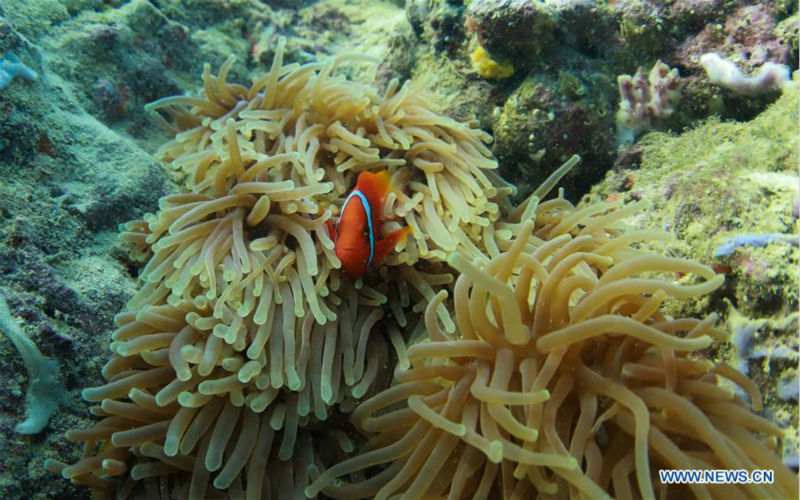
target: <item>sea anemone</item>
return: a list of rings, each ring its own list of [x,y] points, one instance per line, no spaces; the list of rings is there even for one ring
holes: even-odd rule
[[[344,61],[371,59],[360,55],[339,56],[322,63],[283,65],[281,40],[270,71],[248,87],[226,82],[234,60],[230,57],[215,77],[205,65],[202,95],[168,97],[147,105],[174,136],[156,155],[185,180],[186,191],[161,198],[158,212],[124,225],[122,235],[134,258],[145,263],[140,275],[142,286],[118,318],[111,341],[112,357],[102,370],[107,383],[82,392],[100,421],[91,429],[69,431],[69,439],[86,442],[82,459],[73,466],[50,460],[47,467],[74,481],[109,493],[119,486],[113,476],[126,475],[132,453],[131,479],[172,476],[168,489],[194,498],[242,490],[247,498],[264,498],[283,481],[304,488],[306,469],[302,465],[288,478],[266,473],[268,460],[286,462],[295,456],[301,465],[351,450],[352,444],[333,425],[319,426],[338,412],[348,412],[386,377],[391,344],[403,359],[407,336],[424,330],[422,311],[438,290],[454,280],[444,259],[455,249],[476,257],[486,252],[487,235],[495,248],[511,236],[493,233],[501,208],[497,201],[514,191],[491,172],[497,166],[485,144],[491,138],[483,131],[440,115],[422,95],[392,81],[382,96],[372,87],[334,75]],[[337,214],[358,173],[365,170],[389,170],[395,187],[381,208],[384,233],[406,224],[414,233],[380,268],[355,281],[342,272],[326,225]],[[444,307],[438,308],[442,321],[450,320]],[[270,464],[270,471],[295,466]],[[323,445],[327,437],[341,446]]]
[[[668,297],[682,299],[707,294],[720,286],[724,279],[710,268],[688,260],[662,256],[634,247],[644,242],[665,239],[666,234],[650,231],[621,231],[617,222],[646,205],[590,204],[578,209],[560,197],[537,206],[535,197],[519,209],[532,217],[521,218],[515,242],[484,264],[457,250],[447,260],[460,273],[454,288],[451,310],[458,328],[452,335],[440,327],[434,310],[446,300],[447,291],[440,291],[426,312],[427,338],[408,347],[409,367],[396,370],[394,385],[360,404],[350,419],[369,438],[359,454],[323,471],[306,491],[309,498],[321,491],[335,499],[504,498],[795,498],[798,494],[797,479],[774,454],[774,439],[783,433],[774,424],[752,412],[738,390],[742,389],[756,411],[763,409],[757,386],[733,368],[705,360],[699,352],[725,333],[714,328],[715,314],[702,320],[666,318],[658,309]],[[774,484],[665,484],[658,481],[658,469],[711,469],[752,470],[763,468],[775,471]],[[683,274],[681,284],[665,276]]]

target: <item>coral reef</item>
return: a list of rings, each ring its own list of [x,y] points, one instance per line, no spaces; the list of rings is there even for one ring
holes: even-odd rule
[[[740,97],[710,84],[700,63],[701,54],[715,51],[739,65],[748,74],[768,60],[797,69],[796,57],[786,57],[796,46],[797,15],[792,6],[773,2],[752,3],[723,0],[666,2],[646,0],[627,0],[614,2],[485,0],[469,2],[463,15],[464,39],[456,39],[462,32],[450,30],[446,57],[436,57],[443,51],[428,33],[449,2],[439,1],[410,2],[406,13],[421,42],[430,45],[430,54],[415,57],[410,74],[438,73],[432,80],[452,110],[477,116],[481,126],[497,139],[492,149],[500,161],[503,175],[529,191],[547,174],[543,166],[560,163],[574,153],[586,159],[564,182],[568,192],[585,192],[589,185],[600,180],[596,173],[612,167],[615,146],[635,138],[629,132],[621,142],[613,131],[613,113],[621,103],[609,75],[630,74],[659,60],[681,72],[684,96],[670,116],[657,125],[661,129],[682,130],[711,115],[740,120],[750,119],[776,98],[775,94],[756,99]],[[478,84],[469,81],[473,73],[497,76],[495,66],[475,65],[476,46],[483,49],[490,59],[514,67],[514,75]],[[498,111],[486,113],[487,102]]]
[[[247,87],[226,81],[232,58],[214,75],[206,64],[201,96],[172,96],[149,104],[175,135],[157,154],[185,177],[187,191],[162,198],[159,212],[126,225],[122,234],[137,259],[146,260],[142,288],[118,317],[111,358],[102,371],[108,383],[82,392],[102,421],[90,429],[69,431],[69,439],[87,442],[83,458],[73,465],[49,459],[47,469],[106,493],[161,487],[169,497],[243,496],[253,498],[320,493],[337,498],[461,496],[465,492],[475,497],[549,495],[643,497],[729,496],[730,488],[654,486],[651,474],[659,468],[751,469],[761,463],[777,472],[773,485],[749,484],[741,493],[757,499],[797,495],[795,477],[754,433],[782,437],[782,429],[749,409],[762,410],[758,386],[727,364],[708,362],[696,354],[726,334],[713,326],[718,316],[676,319],[660,311],[668,301],[710,294],[725,282],[713,269],[685,259],[658,256],[633,244],[668,239],[663,232],[627,230],[620,222],[644,209],[648,203],[595,203],[576,208],[562,197],[539,202],[578,160],[570,159],[523,203],[513,208],[506,198],[515,191],[490,172],[494,167],[481,131],[434,113],[425,98],[392,80],[384,94],[334,74],[347,57],[303,65],[282,65],[282,39],[270,71]],[[388,232],[401,220],[415,231],[405,247],[376,272],[353,282],[342,273],[325,228],[360,170],[389,169],[398,187],[382,208]],[[334,421],[352,411],[351,421],[371,438],[359,454],[348,458],[355,446]],[[399,364],[395,384],[384,390],[380,370],[391,362],[389,343]],[[334,479],[380,463],[389,466],[362,481]],[[751,404],[724,384],[724,380],[737,384]],[[681,281],[648,276],[668,272]]]
[[[86,406],[79,396],[80,387],[100,383],[97,360],[105,358],[114,316],[134,291],[135,281],[121,253],[115,252],[118,222],[140,216],[145,207],[153,206],[164,191],[164,170],[141,147],[114,132],[87,112],[88,104],[78,99],[81,94],[68,75],[55,74],[47,61],[55,54],[44,48],[37,31],[22,31],[24,23],[14,26],[9,23],[20,12],[32,7],[28,1],[17,10],[14,2],[3,2],[0,23],[0,54],[14,53],[40,76],[35,82],[16,79],[2,90],[3,111],[0,115],[0,293],[5,297],[11,314],[44,355],[60,365],[60,381],[69,392],[42,432],[32,435],[19,435],[14,429],[25,417],[28,380],[25,366],[13,344],[0,335],[0,450],[4,458],[0,473],[0,498],[89,498],[88,490],[56,478],[42,467],[45,457],[76,452],[63,438],[63,432],[86,421]],[[52,10],[31,21],[45,22],[59,9],[58,1]],[[53,36],[52,30],[44,30],[40,36]]]
[[[779,35],[776,29],[777,11],[767,3],[760,2],[753,5],[742,5],[728,15],[721,25],[707,24],[696,37],[688,38],[683,44],[682,50],[688,61],[696,64],[704,53],[716,51],[742,65],[750,72],[768,62],[779,64],[787,64],[791,62],[789,57],[790,47]]]
[[[149,154],[170,137],[153,124],[143,104],[194,87],[205,60],[217,68],[235,54],[227,80],[251,83],[269,69],[279,38],[285,35],[284,64],[317,61],[319,56],[355,52],[384,58],[376,78],[381,97],[392,78],[409,79],[432,92],[446,115],[477,123],[497,138],[491,146],[504,174],[526,195],[558,164],[577,151],[584,159],[560,184],[580,196],[615,163],[614,113],[619,103],[615,77],[663,60],[685,78],[683,98],[660,130],[695,130],[679,136],[652,133],[619,154],[615,170],[596,191],[604,199],[651,200],[652,209],[633,215],[632,225],[671,231],[680,237],[666,243],[668,253],[704,262],[727,277],[725,285],[703,298],[685,300],[664,299],[663,312],[675,317],[703,317],[713,311],[720,315],[740,347],[717,342],[702,354],[747,370],[765,397],[764,415],[787,432],[779,453],[796,470],[798,442],[796,368],[797,250],[792,244],[772,241],[763,246],[740,245],[729,255],[713,258],[713,250],[743,234],[796,234],[798,197],[796,167],[796,104],[794,91],[754,98],[738,96],[709,82],[698,58],[712,50],[752,75],[765,60],[797,67],[797,3],[788,1],[679,0],[543,1],[548,33],[541,39],[509,40],[502,28],[520,19],[514,2],[480,2],[504,7],[480,18],[468,16],[471,2],[456,0],[322,0],[318,1],[258,0],[6,0],[0,3],[0,54],[14,54],[39,75],[36,82],[15,79],[3,89],[0,124],[0,274],[10,313],[45,356],[58,359],[69,396],[41,434],[21,436],[13,428],[24,419],[27,378],[24,364],[12,343],[0,338],[0,453],[0,498],[90,498],[91,490],[44,470],[45,457],[77,460],[85,443],[62,439],[65,429],[86,429],[97,423],[103,403],[88,413],[80,389],[105,385],[100,369],[108,357],[109,337],[116,329],[113,318],[143,283],[136,279],[154,249],[148,243],[140,256],[117,243],[117,224],[149,212],[164,216],[156,201],[166,193],[189,193],[184,172],[158,165]],[[292,460],[280,460],[287,413],[274,414],[261,438],[273,431],[268,462],[276,471],[263,486],[300,498],[309,472],[301,465],[316,460],[321,471],[363,449],[347,418],[354,388],[344,383],[345,400],[325,407],[326,421],[317,421],[312,406],[306,426],[298,427]],[[426,330],[422,313],[434,293],[419,294],[413,284],[407,287],[406,327],[397,326],[389,292],[380,319],[367,315],[352,338],[368,335],[363,354],[389,360],[375,375],[364,373],[361,400],[383,388],[410,335],[416,343]],[[129,481],[130,469],[119,484],[118,496],[154,498],[187,493],[189,472]],[[474,72],[469,58],[477,46],[490,47],[499,62],[510,51],[515,74],[506,79],[488,80]],[[452,296],[454,271],[438,253],[416,263],[432,290],[447,288]],[[168,469],[167,457],[148,445],[135,451],[157,456],[133,456],[126,466],[144,475]],[[370,272],[359,290],[386,288],[402,297],[405,285],[391,286],[403,265],[394,260],[384,276]],[[352,79],[370,81],[376,73],[372,64],[346,64],[335,71]],[[449,299],[442,299],[439,320],[449,336],[458,321]],[[285,408],[298,393],[288,387],[288,374],[273,404]],[[707,116],[749,121],[775,100],[776,104],[754,121],[739,126],[714,119],[699,127]],[[169,334],[123,314],[118,318],[153,334]],[[500,229],[497,252],[506,252],[512,236]],[[330,198],[332,219],[339,205],[338,191],[311,197]],[[190,370],[200,366],[192,360],[200,343],[185,346]],[[140,221],[127,235],[150,236],[147,224]],[[233,481],[225,494],[240,496],[241,476]],[[189,107],[169,106],[160,112],[171,121],[172,113]],[[217,371],[229,376],[237,361],[229,361]],[[291,234],[285,240],[293,252],[302,252]],[[228,462],[208,476],[211,486]],[[105,405],[117,412],[124,396]],[[233,428],[231,452],[242,435]],[[269,215],[283,209],[284,202],[274,202]],[[161,304],[169,314],[179,314],[171,303]],[[397,217],[385,229],[407,223]],[[132,350],[126,339],[114,348]],[[120,472],[119,463],[107,462],[109,469]],[[296,211],[289,216],[320,217]],[[244,156],[250,146],[239,140]],[[136,411],[145,421],[154,415]],[[196,445],[192,456],[205,456]],[[223,259],[222,274],[231,274]]]
[[[616,106],[614,82],[605,74],[609,71],[609,47],[605,44],[613,35],[615,22],[608,7],[583,1],[551,2],[493,1],[470,2],[464,21],[470,35],[465,44],[474,70],[483,77],[514,72],[507,81],[493,80],[495,88],[489,96],[497,105],[496,112],[481,120],[481,125],[495,136],[493,151],[500,161],[503,175],[521,187],[522,192],[532,191],[549,173],[547,166],[563,162],[573,154],[580,154],[584,161],[563,181],[568,193],[582,192],[596,179],[593,166],[610,165],[616,139],[613,130],[613,110]],[[485,53],[501,65],[475,65],[476,56]],[[486,102],[485,98],[473,104],[479,108]],[[504,66],[510,69],[504,72],[495,71]]]
[[[685,101],[677,111],[692,121],[712,114],[739,120],[751,119],[776,98],[776,92],[755,99],[750,95],[739,95],[714,86],[708,86],[703,63],[703,54],[716,53],[746,74],[755,74],[759,68],[767,63],[789,66],[790,72],[797,68],[797,57],[790,57],[792,40],[797,38],[784,30],[792,30],[790,11],[772,2],[711,2],[722,6],[714,15],[704,19],[705,25],[687,30],[670,42],[672,54],[661,57],[670,65],[680,65],[683,75],[688,77],[684,91]]]

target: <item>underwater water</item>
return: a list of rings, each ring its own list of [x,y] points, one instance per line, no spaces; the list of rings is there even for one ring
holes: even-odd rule
[[[797,1],[695,0],[0,0],[0,408],[0,499],[178,498],[542,498],[797,498],[800,439],[798,409],[800,155]]]

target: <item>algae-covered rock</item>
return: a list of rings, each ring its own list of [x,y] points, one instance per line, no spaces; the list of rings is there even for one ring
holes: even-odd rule
[[[592,190],[591,198],[644,199],[652,202],[652,208],[629,223],[640,227],[666,229],[677,237],[667,245],[665,251],[711,264],[718,272],[726,275],[726,284],[706,300],[677,307],[671,313],[704,315],[716,311],[731,333],[730,342],[717,350],[715,358],[730,360],[759,385],[766,402],[766,413],[788,429],[789,436],[784,445],[784,460],[796,465],[798,417],[797,400],[798,320],[798,192],[798,85],[796,81],[785,88],[783,95],[765,111],[749,122],[739,123],[711,119],[695,129],[679,135],[651,133],[619,158],[619,167],[607,175],[605,181]]]
[[[505,57],[536,57],[552,43],[552,33],[556,25],[555,10],[549,2],[518,0],[474,0],[469,4],[468,15],[482,43],[491,51]]]
[[[585,192],[592,183],[600,179],[603,171],[602,166],[611,164],[616,140],[614,121],[614,103],[616,90],[611,80],[601,73],[582,75],[564,70],[555,74],[531,73],[505,102],[494,129],[495,143],[492,149],[500,161],[502,174],[520,186],[523,192],[529,191],[549,175],[554,165],[561,164],[573,154],[581,155],[583,165],[570,174],[562,184],[572,193]]]
[[[24,367],[10,342],[0,341],[0,454],[4,457],[0,475],[0,498],[87,498],[88,494],[65,481],[56,481],[43,467],[44,457],[75,452],[74,444],[64,442],[63,433],[85,419],[85,404],[80,397],[80,387],[100,381],[99,364],[107,348],[107,335],[113,324],[113,318],[133,291],[134,279],[125,261],[115,256],[117,224],[154,206],[164,189],[165,178],[161,168],[143,151],[92,117],[75,97],[74,86],[37,61],[38,48],[9,26],[0,54],[13,46],[21,61],[35,67],[40,77],[34,81],[14,79],[2,92],[4,112],[0,120],[0,292],[7,300],[12,317],[45,355],[58,361],[69,398],[40,433],[21,436],[13,429],[23,416],[27,382]]]
[[[616,81],[619,75],[634,74],[639,67],[647,70],[660,60],[679,72],[682,89],[673,113],[659,125],[662,130],[680,131],[712,115],[741,120],[751,119],[777,98],[775,93],[754,99],[741,97],[710,83],[698,60],[701,54],[714,51],[735,59],[748,74],[767,61],[788,64],[792,70],[797,67],[796,48],[797,32],[796,9],[786,2],[741,3],[734,0],[622,0],[608,3],[583,0],[475,0],[468,2],[437,0],[414,0],[406,3],[406,14],[419,42],[416,58],[403,60],[411,75],[424,75],[426,82],[446,81],[441,94],[450,107],[478,117],[480,125],[498,138],[494,149],[506,174],[524,185],[537,185],[547,174],[546,170],[577,151],[585,160],[572,172],[571,179],[581,179],[580,185],[569,186],[577,193],[599,179],[611,166],[615,145],[621,141],[610,118],[619,104]],[[463,10],[463,30],[452,25]],[[487,104],[500,110],[487,114]],[[478,94],[473,90],[478,84],[482,87]]]

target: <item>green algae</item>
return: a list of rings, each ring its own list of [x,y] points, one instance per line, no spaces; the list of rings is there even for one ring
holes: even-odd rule
[[[746,122],[725,122],[713,118],[680,135],[652,132],[622,154],[627,166],[607,174],[604,182],[594,188],[587,199],[647,199],[653,203],[650,210],[628,221],[633,226],[666,230],[677,236],[663,251],[709,264],[718,272],[726,275],[725,286],[701,300],[667,303],[667,313],[676,316],[703,316],[716,311],[732,333],[731,342],[713,347],[708,354],[714,359],[732,362],[750,375],[764,394],[766,414],[788,430],[783,444],[784,458],[790,462],[797,460],[798,400],[779,396],[778,380],[795,380],[797,373],[798,329],[797,314],[800,289],[798,271],[798,247],[790,241],[777,241],[761,247],[740,245],[729,255],[714,256],[715,250],[735,236],[746,234],[782,234],[791,239],[798,234],[798,217],[792,212],[798,196],[798,87],[796,81],[786,87],[781,97],[753,120]]]
[[[638,144],[639,166],[608,174],[605,182],[594,190],[595,194],[622,193],[620,187],[632,175],[632,188],[623,195],[631,199],[649,198],[654,205],[652,210],[631,223],[639,225],[672,231],[679,237],[669,250],[700,261],[731,268],[728,287],[739,292],[737,302],[754,314],[796,309],[798,287],[796,273],[797,251],[790,243],[778,243],[759,248],[741,246],[729,257],[713,258],[714,250],[736,234],[797,234],[798,222],[791,209],[798,197],[797,157],[798,153],[798,88],[796,83],[787,87],[782,97],[756,118],[746,123],[724,122],[713,119],[694,129],[677,136],[661,133],[650,133]],[[760,297],[774,297],[774,301],[756,300]]]

